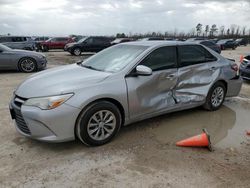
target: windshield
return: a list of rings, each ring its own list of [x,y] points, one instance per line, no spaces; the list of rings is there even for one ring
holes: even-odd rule
[[[80,43],[84,42],[84,41],[88,38],[86,37],[81,39],[77,42]]]
[[[0,51],[7,51],[12,50],[12,49],[4,45],[0,44]]]
[[[145,50],[149,47],[145,46],[125,45],[118,45],[107,49],[93,56],[84,62],[83,61],[82,66],[96,70],[108,72],[117,72],[121,70],[137,57]]]

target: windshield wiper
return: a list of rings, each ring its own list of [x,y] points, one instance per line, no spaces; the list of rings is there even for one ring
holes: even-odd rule
[[[89,65],[86,65],[82,64],[83,67],[88,68],[93,70],[102,71],[100,70],[95,68]]]

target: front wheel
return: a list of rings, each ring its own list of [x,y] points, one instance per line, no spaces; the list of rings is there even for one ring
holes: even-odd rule
[[[73,50],[73,54],[76,56],[82,55],[81,54],[81,49],[80,48],[76,48]]]
[[[121,126],[121,114],[118,108],[114,104],[107,101],[100,101],[95,103],[94,103],[85,109],[80,115],[77,122],[76,127],[76,134],[77,136],[84,144],[92,146],[97,146],[105,144],[111,140],[118,132]]]
[[[221,82],[218,82],[213,85],[208,94],[206,99],[206,103],[202,106],[206,109],[210,111],[214,111],[219,109],[222,105],[224,101],[226,94],[226,89],[225,85]]]
[[[35,60],[30,58],[22,58],[19,62],[18,66],[20,71],[28,73],[33,72],[37,70],[37,65]]]

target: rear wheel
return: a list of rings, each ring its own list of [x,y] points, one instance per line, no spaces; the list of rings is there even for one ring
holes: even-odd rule
[[[92,146],[97,146],[102,145],[110,141],[118,132],[121,126],[121,114],[118,108],[114,104],[107,101],[100,101],[95,103],[94,103],[85,109],[80,115],[77,122],[76,127],[76,134],[79,139],[85,144]]]
[[[20,71],[25,72],[27,73],[36,71],[37,69],[37,65],[35,60],[31,58],[22,58],[19,62],[18,66],[20,70]]]
[[[225,85],[222,82],[218,82],[213,85],[208,94],[206,99],[206,103],[202,106],[206,109],[212,111],[218,110],[222,105],[224,101],[226,94],[226,89]]]

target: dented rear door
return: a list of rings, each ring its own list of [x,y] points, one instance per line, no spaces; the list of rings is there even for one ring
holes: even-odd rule
[[[175,89],[174,93],[174,97],[175,97],[178,104],[193,104],[197,102],[200,103],[206,100],[207,93],[214,82],[218,77],[220,73],[219,65],[217,62],[217,58],[215,57],[203,47],[199,45],[183,45],[178,47],[178,52],[179,56],[178,61],[179,65],[178,72],[178,82]]]

